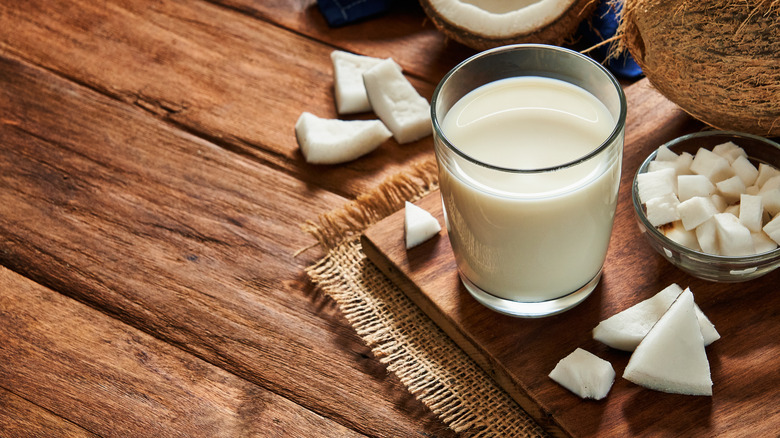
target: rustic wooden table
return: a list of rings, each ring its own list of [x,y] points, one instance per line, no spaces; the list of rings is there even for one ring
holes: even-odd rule
[[[391,437],[455,435],[409,393],[371,353],[330,300],[317,293],[303,271],[323,255],[315,243],[299,226],[377,186],[382,180],[433,154],[430,137],[401,147],[391,140],[371,155],[342,166],[318,167],[305,164],[296,144],[292,127],[303,110],[325,117],[337,117],[333,103],[330,52],[336,48],[398,61],[421,94],[429,99],[441,76],[474,51],[444,40],[412,0],[380,18],[338,29],[329,28],[312,0],[25,0],[0,2],[0,405],[0,436],[371,436]]]

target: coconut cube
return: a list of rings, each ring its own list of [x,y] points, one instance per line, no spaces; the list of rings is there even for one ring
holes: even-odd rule
[[[720,251],[716,227],[714,219],[711,218],[695,228],[696,237],[702,252],[720,256]]]
[[[678,199],[682,202],[697,196],[701,196],[704,197],[713,195],[715,193],[716,187],[706,176],[700,175],[678,175],[677,180],[677,191]]]
[[[773,216],[780,214],[780,188],[775,189],[759,192],[759,195],[762,199],[764,210]]]
[[[776,176],[780,176],[780,170],[770,165],[763,163],[759,163],[758,170],[758,174],[756,179],[755,184],[761,187],[765,182],[771,178]]]
[[[731,177],[716,183],[715,185],[720,195],[724,197],[728,203],[732,203],[737,202],[742,194],[746,192],[746,187],[742,179],[737,176]]]
[[[649,222],[655,227],[679,220],[680,216],[678,209],[680,203],[674,193],[668,193],[664,195],[652,198],[646,202],[646,216]]]
[[[652,172],[668,168],[676,170],[676,163],[673,161],[662,161],[654,160],[648,163],[647,172]]]
[[[729,161],[724,157],[704,148],[699,148],[691,164],[690,169],[694,174],[703,175],[710,179],[713,184],[734,176],[734,172],[730,165]]]
[[[752,232],[757,232],[761,231],[763,220],[763,209],[762,198],[758,196],[742,194],[740,198],[739,209],[739,219],[742,224]]]
[[[353,120],[349,121],[334,119],[320,118],[308,112],[303,112],[299,117],[295,126],[296,138],[300,149],[306,161],[313,164],[337,164],[353,160],[372,151],[391,137],[391,133],[380,120]]]
[[[694,173],[690,169],[694,156],[687,152],[682,152],[675,161],[675,167],[678,175],[689,175]]]
[[[756,185],[755,184],[747,187],[746,188],[745,193],[751,195],[758,195],[760,191],[760,188]]]
[[[778,247],[778,243],[774,241],[763,231],[755,232],[751,233],[756,254],[758,254],[774,250]]]
[[[741,256],[754,254],[755,250],[749,229],[742,224],[737,217],[729,213],[719,213],[712,216],[715,222],[719,247],[721,255],[730,256]]]
[[[740,147],[736,144],[730,141],[724,143],[717,145],[712,148],[712,152],[725,158],[730,162],[728,163],[733,163],[739,156],[746,157],[747,153]]]
[[[775,189],[780,188],[780,176],[775,176],[770,178],[763,183],[760,188],[759,193],[764,192]]]
[[[665,145],[662,145],[657,149],[654,161],[662,161],[673,162],[678,158],[678,154],[672,151]]]
[[[676,192],[676,173],[674,169],[670,168],[666,168],[651,172],[640,173],[637,177],[637,185],[640,201],[644,203],[653,198]]]
[[[672,222],[670,225],[662,228],[662,232],[666,237],[684,247],[697,251],[701,251],[696,234],[694,230],[686,230],[680,220]]]
[[[613,383],[616,374],[610,363],[581,348],[577,348],[571,353],[559,361],[549,374],[550,378],[580,397],[598,400],[603,399],[608,393]]]
[[[743,182],[746,186],[750,186],[754,184],[758,176],[758,170],[749,160],[746,156],[740,155],[730,164],[734,172]]]
[[[776,216],[763,227],[763,231],[776,243],[780,244],[780,215]]]
[[[709,197],[713,204],[719,212],[723,212],[728,206],[727,202],[721,195],[717,194],[713,194],[713,195]]]
[[[705,197],[697,196],[680,203],[678,206],[678,211],[683,225],[686,230],[692,230],[718,213],[719,213],[712,201],[709,197]]]
[[[369,111],[371,110],[362,76],[365,71],[378,64],[383,59],[349,53],[335,49],[330,55],[333,64],[334,94],[338,114],[350,114]]]
[[[363,73],[363,78],[368,98],[373,110],[391,131],[394,137],[400,144],[409,143],[431,134],[432,128],[430,116],[430,106],[427,100],[419,94],[413,86],[403,74],[401,67],[391,59],[386,59]]]

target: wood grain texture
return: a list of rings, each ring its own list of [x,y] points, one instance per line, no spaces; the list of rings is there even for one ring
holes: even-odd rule
[[[698,280],[673,267],[642,241],[630,202],[630,181],[643,159],[664,141],[700,127],[643,81],[628,88],[629,112],[619,203],[613,233],[601,283],[586,301],[564,314],[538,320],[516,319],[495,313],[477,304],[459,282],[446,233],[408,252],[403,245],[403,216],[400,212],[369,228],[363,238],[365,253],[519,402],[523,407],[554,434],[564,436],[775,436],[780,425],[780,374],[780,356],[778,316],[780,297],[776,292],[780,270],[747,284],[716,284]],[[591,331],[598,322],[650,296],[673,282],[692,289],[699,305],[715,325],[723,338],[707,348],[714,384],[714,397],[693,397],[649,391],[620,378],[630,356],[593,341]],[[558,361],[579,346],[611,362],[618,376],[608,398],[599,402],[581,400],[546,377]],[[437,192],[418,202],[443,223],[440,198]]]
[[[340,425],[303,409],[291,401],[196,358],[172,346],[117,321],[87,306],[43,287],[4,268],[0,268],[0,324],[3,328],[3,342],[0,346],[0,385],[46,409],[45,414],[10,395],[2,396],[8,408],[18,410],[14,416],[29,412],[35,420],[16,425],[22,436],[54,434],[90,436],[87,430],[100,436],[229,437],[252,436],[361,436]],[[3,429],[3,436],[9,436],[10,429]]]
[[[0,59],[0,136],[5,146],[0,149],[0,263],[52,289],[79,300],[134,327],[352,429],[378,436],[410,436],[419,432],[445,436],[450,433],[380,365],[330,302],[315,295],[302,271],[320,255],[316,249],[294,257],[294,253],[314,242],[298,228],[304,221],[344,203],[345,199],[224,149],[157,119],[154,115],[8,56]]]
[[[286,172],[309,184],[313,190],[327,189],[350,198],[364,192],[432,151],[430,137],[404,146],[391,139],[365,158],[339,166],[316,166],[307,164],[298,149],[293,130],[297,119],[304,110],[321,117],[336,118],[330,54],[333,48],[293,32],[285,32],[276,24],[252,18],[231,9],[199,1],[175,0],[150,3],[142,1],[77,2],[62,0],[32,0],[27,2],[4,2],[0,8],[0,48],[111,97],[141,107],[159,117],[225,148]],[[423,40],[410,47],[391,40],[385,42],[397,51],[415,49],[420,58],[427,49]],[[429,100],[436,82],[411,79],[419,92]],[[399,16],[383,27],[372,27],[377,36],[398,24],[408,27],[408,17]],[[365,53],[378,56],[372,49],[372,39],[366,35]],[[354,118],[377,118],[371,112]],[[296,11],[287,6],[285,17]]]
[[[63,438],[71,437],[76,438],[91,438],[98,437],[64,418],[60,417],[21,397],[4,389],[0,388],[0,429],[5,436],[17,436]]]

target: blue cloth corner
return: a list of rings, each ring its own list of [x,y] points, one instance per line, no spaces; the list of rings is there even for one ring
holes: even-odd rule
[[[318,0],[318,6],[330,27],[338,27],[353,23],[379,14],[388,10],[392,4],[392,0]]]
[[[601,0],[595,11],[589,19],[582,23],[578,31],[585,43],[591,46],[595,45],[615,36],[619,22],[617,18],[622,3],[616,5],[614,2],[607,0]],[[618,57],[609,59],[606,63],[606,67],[616,75],[629,79],[635,79],[641,77],[643,73],[640,67],[627,51]],[[609,44],[605,45],[593,50],[590,56],[600,61],[604,61],[607,58],[609,50]]]

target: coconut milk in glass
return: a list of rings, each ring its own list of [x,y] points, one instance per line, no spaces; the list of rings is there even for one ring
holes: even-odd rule
[[[598,284],[605,259],[614,218],[621,167],[625,102],[622,91],[612,76],[598,64],[574,52],[552,46],[518,45],[491,50],[472,57],[451,71],[435,91],[432,108],[441,191],[447,229],[460,276],[467,290],[481,303],[500,312],[516,316],[535,317],[559,313],[583,301]]]

